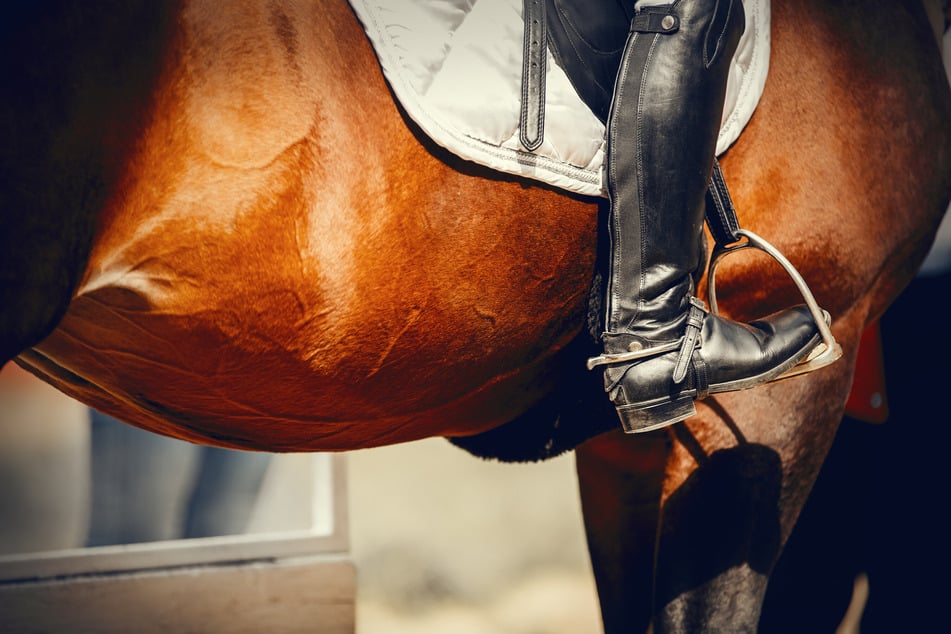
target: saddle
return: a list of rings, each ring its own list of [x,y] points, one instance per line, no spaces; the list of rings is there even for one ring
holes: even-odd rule
[[[409,117],[435,142],[459,157],[498,171],[539,181],[566,191],[604,198],[603,176],[605,125],[581,98],[546,43],[545,20],[538,20],[547,0],[349,0],[373,47],[387,81]],[[721,155],[734,143],[754,113],[765,83],[769,62],[770,0],[746,0],[747,27],[734,58],[716,152]]]

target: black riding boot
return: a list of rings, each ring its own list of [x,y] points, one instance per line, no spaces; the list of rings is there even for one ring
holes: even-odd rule
[[[602,356],[592,359],[589,366],[605,365],[605,386],[627,432],[647,431],[680,421],[695,413],[694,400],[712,393],[750,388],[778,377],[811,351],[820,340],[818,329],[806,306],[792,308],[750,324],[736,323],[709,313],[694,295],[693,276],[702,252],[705,190],[711,173],[730,63],[745,23],[741,0],[680,0],[670,5],[645,8],[637,13],[622,56],[607,126],[607,158],[611,245]]]

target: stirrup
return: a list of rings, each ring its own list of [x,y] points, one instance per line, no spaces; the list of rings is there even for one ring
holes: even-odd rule
[[[794,366],[769,382],[773,382],[814,371],[831,364],[842,356],[842,349],[835,339],[830,329],[831,319],[830,314],[819,306],[804,279],[788,259],[768,242],[751,231],[735,228],[734,235],[747,239],[727,245],[716,244],[708,267],[707,278],[707,295],[711,313],[719,316],[715,286],[715,272],[720,260],[728,254],[747,248],[754,248],[764,252],[774,258],[783,268],[797,286],[816,324],[822,339],[808,354]]]

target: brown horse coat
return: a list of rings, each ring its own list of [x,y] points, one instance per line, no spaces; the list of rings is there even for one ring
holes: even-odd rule
[[[0,45],[3,78],[0,209],[0,330],[4,355],[89,405],[143,428],[197,442],[273,450],[347,450],[438,435],[463,436],[491,429],[524,413],[565,384],[561,355],[583,328],[597,239],[597,203],[462,163],[423,140],[395,107],[365,37],[344,0],[274,2],[185,0],[176,3],[120,2],[15,9]],[[587,527],[607,631],[636,631],[654,616],[656,629],[753,629],[769,573],[832,441],[849,390],[860,335],[911,279],[927,251],[951,193],[951,97],[928,21],[918,2],[817,2],[794,0],[773,6],[773,57],[764,96],[749,126],[722,161],[744,226],[775,243],[798,268],[832,317],[844,359],[807,376],[705,401],[697,416],[665,434],[634,438],[608,433],[580,447],[577,459]],[[754,253],[743,253],[721,266],[717,293],[724,311],[747,320],[799,300],[789,279]]]

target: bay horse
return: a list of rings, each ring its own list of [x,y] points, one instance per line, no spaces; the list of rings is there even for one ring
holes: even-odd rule
[[[167,3],[114,1],[76,5],[57,1],[13,9],[3,34],[2,250],[1,354],[89,406],[151,431],[199,443],[270,451],[343,451],[441,436],[463,441],[517,421],[588,381],[573,351],[584,330],[588,293],[597,265],[601,201],[465,163],[429,142],[395,104],[363,30],[345,0],[306,2],[181,0]],[[697,416],[664,432],[625,437],[586,400],[573,416],[589,415],[591,439],[577,438],[577,465],[587,533],[606,631],[754,631],[767,581],[833,439],[848,396],[861,334],[909,282],[926,253],[951,193],[951,98],[928,15],[918,0],[825,2],[791,0],[774,4],[771,69],[762,99],[747,128],[721,161],[744,227],[771,240],[796,266],[830,315],[843,359],[807,375],[701,402]],[[784,272],[742,252],[720,266],[718,292],[723,312],[747,320],[800,300]]]

